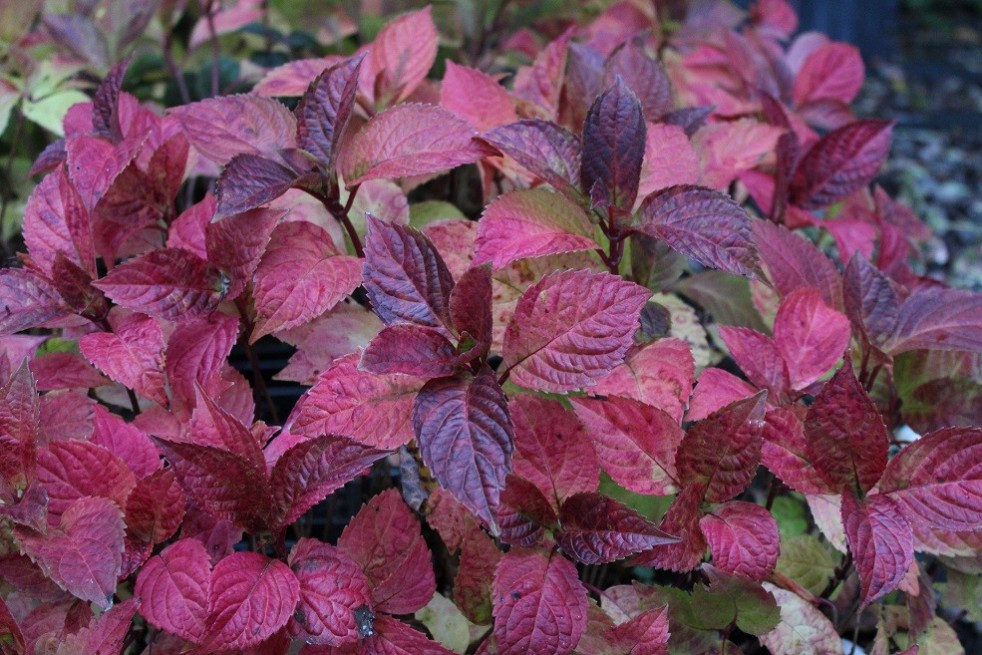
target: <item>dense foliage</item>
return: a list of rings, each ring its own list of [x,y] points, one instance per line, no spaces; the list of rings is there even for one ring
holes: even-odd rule
[[[431,8],[402,13],[376,31],[337,12],[320,39],[332,52],[265,69],[251,93],[222,94],[224,45],[242,31],[279,38],[260,3],[202,4],[199,20],[175,3],[76,3],[76,13],[48,13],[12,49],[26,74],[14,95],[18,120],[30,120],[36,47],[61,47],[54,64],[84,102],[70,104],[30,173],[42,177],[23,208],[23,254],[0,277],[0,653],[124,653],[626,655],[729,653],[843,653],[842,635],[874,654],[962,652],[943,611],[981,620],[982,511],[982,297],[919,275],[920,245],[930,234],[908,210],[871,183],[889,153],[891,122],[855,118],[849,107],[864,79],[857,50],[813,33],[793,37],[797,21],[785,0],[759,0],[745,16],[723,2],[619,2],[577,22],[550,15],[509,33],[527,7],[501,5],[441,16],[442,37]],[[124,91],[131,44],[152,20],[179,100],[165,111]],[[389,488],[369,496],[336,540],[313,530],[309,516],[342,487],[367,475]],[[310,387],[281,422],[260,370],[263,346],[277,340],[296,350],[278,376]],[[185,75],[172,49],[213,51],[197,78]],[[228,363],[234,347],[253,364],[252,380]],[[88,101],[85,74],[108,71]],[[207,91],[194,101],[188,81]]]

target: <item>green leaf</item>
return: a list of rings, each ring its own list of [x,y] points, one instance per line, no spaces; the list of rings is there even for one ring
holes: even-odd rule
[[[806,533],[810,526],[808,509],[804,501],[793,494],[792,496],[780,496],[776,497],[770,511],[778,524],[782,539],[792,537]]]
[[[796,536],[782,538],[781,551],[776,568],[778,572],[794,580],[816,595],[820,594],[834,574],[836,558],[830,546],[813,535],[801,534]]]
[[[38,101],[25,101],[22,106],[22,112],[27,119],[39,125],[58,136],[65,136],[62,124],[64,118],[70,107],[76,104],[89,101],[89,97],[80,91],[72,89],[68,89],[50,95]]]
[[[464,219],[467,217],[456,206],[449,202],[438,200],[430,200],[410,205],[410,226],[419,229],[432,222],[445,219]]]
[[[965,611],[967,620],[975,622],[982,621],[982,575],[965,573],[949,568],[947,572],[947,583],[937,585],[940,589],[943,603],[946,607]]]
[[[624,504],[650,520],[657,522],[665,513],[675,496],[648,496],[635,493],[616,484],[606,473],[601,473],[599,492]]]
[[[426,606],[416,612],[415,618],[425,625],[435,639],[449,649],[458,653],[464,653],[468,646],[470,641],[471,624],[452,601],[436,592]]]

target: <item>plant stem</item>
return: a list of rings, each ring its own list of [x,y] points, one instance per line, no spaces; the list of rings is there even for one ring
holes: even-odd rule
[[[344,228],[351,241],[357,257],[364,257],[364,250],[361,240],[349,218],[349,213],[360,185],[355,185],[350,191],[348,199],[344,206],[341,205],[339,199],[333,195],[326,195],[309,190],[306,190],[309,194],[318,199],[341,224]]]
[[[171,27],[168,27],[164,36],[163,49],[163,55],[166,63],[171,74],[174,79],[181,97],[183,104],[190,104],[191,100],[190,94],[182,71],[174,58],[172,49],[173,43],[173,31]]]
[[[847,552],[846,556],[844,557],[839,566],[835,569],[833,577],[819,596],[822,598],[828,599],[847,575],[852,565],[852,554]]]
[[[271,420],[275,423],[280,423],[276,407],[261,372],[261,365],[255,350],[250,342],[255,326],[248,313],[246,304],[240,296],[235,303],[246,326],[245,330],[239,340],[239,344],[243,349],[249,362],[255,391],[261,396],[268,410]]]
[[[220,68],[221,46],[218,37],[213,14],[214,0],[208,0],[206,7],[206,19],[212,43],[211,89],[211,97],[219,96],[220,88]]]
[[[11,182],[13,161],[19,147],[25,120],[21,108],[22,101],[19,101],[14,110],[17,116],[15,130],[12,137],[4,174],[4,183],[8,186],[0,198],[0,255],[5,261],[8,255],[6,227],[6,214],[13,191],[13,186]]]

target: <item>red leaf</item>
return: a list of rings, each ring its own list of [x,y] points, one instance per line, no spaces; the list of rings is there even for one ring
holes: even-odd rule
[[[434,329],[405,324],[394,324],[385,328],[375,336],[362,353],[359,368],[377,374],[403,374],[421,377],[427,379],[452,375],[456,367],[457,355],[455,347],[441,332]]]
[[[964,290],[931,288],[917,291],[905,300],[899,310],[893,336],[886,345],[888,352],[893,355],[917,349],[982,351],[982,320],[979,315],[982,308],[982,295]]]
[[[450,336],[449,301],[454,282],[450,273],[435,247],[424,235],[413,229],[391,224],[369,217],[367,221],[368,231],[365,246],[364,284],[375,311],[385,324],[404,322],[437,329]]]
[[[650,236],[664,240],[673,248],[707,266],[753,278],[758,270],[756,248],[751,235],[751,224],[742,208],[727,196],[704,188],[681,185],[663,190],[648,197],[641,206],[643,222],[639,229]]]
[[[386,615],[381,615],[374,619],[372,635],[355,644],[337,649],[326,647],[306,647],[301,651],[303,655],[453,655],[451,651],[400,621]]]
[[[492,77],[482,71],[447,60],[445,73],[440,85],[440,106],[466,119],[477,129],[483,131],[518,121],[513,103],[506,89]]]
[[[676,538],[663,532],[635,511],[610,498],[597,493],[581,493],[568,498],[562,505],[559,515],[560,528],[557,534],[558,543],[565,553],[580,563],[591,565],[609,563],[658,546],[676,543]]]
[[[171,224],[168,234],[167,247],[172,248],[181,248],[193,253],[204,259],[208,258],[206,246],[206,229],[216,211],[216,200],[212,194],[208,193],[201,201],[193,205],[180,214]]]
[[[337,360],[318,380],[303,399],[296,421],[296,429],[308,436],[335,434],[349,437],[361,443],[385,450],[392,450],[412,439],[411,409],[417,393],[425,383],[423,379],[399,374],[379,375],[359,370],[357,366],[358,354],[353,354]]]
[[[206,624],[206,633],[201,646],[202,651],[246,648],[263,642],[284,626],[293,614],[300,598],[300,590],[297,578],[286,564],[253,552],[236,552],[220,561],[213,569],[209,599],[209,614]]]
[[[504,365],[516,384],[539,391],[564,392],[591,385],[621,362],[639,325],[638,315],[651,293],[645,289],[611,274],[575,270],[550,273],[524,292],[506,329],[504,349]]]
[[[619,396],[633,399],[662,410],[680,422],[691,395],[694,379],[694,362],[690,346],[680,339],[669,338],[658,340],[638,349],[629,352],[624,362],[613,369],[609,375],[601,379],[590,389],[590,393],[602,396]]]
[[[886,495],[880,494],[859,501],[849,489],[842,497],[842,519],[847,539],[860,579],[862,594],[861,599],[864,607],[878,600],[897,587],[909,569],[913,559],[913,538],[910,525],[895,501]]]
[[[49,530],[46,535],[16,529],[17,540],[21,548],[41,569],[46,577],[76,597],[96,604],[104,609],[111,607],[118,576],[121,570],[125,528],[121,510],[110,500],[105,498],[85,497],[76,501],[65,510],[57,527]]]
[[[267,157],[247,153],[236,155],[228,162],[219,179],[215,190],[217,200],[216,219],[225,218],[257,208],[274,200],[299,183],[305,174]]]
[[[206,258],[223,272],[230,280],[224,299],[233,300],[243,291],[251,279],[270,240],[270,236],[283,214],[280,210],[259,209],[250,212],[206,225]]]
[[[706,490],[700,485],[692,485],[682,489],[668,509],[659,525],[660,529],[681,539],[680,543],[664,545],[637,556],[633,561],[638,564],[644,564],[667,570],[682,572],[689,571],[696,567],[705,554],[707,543],[698,524],[702,513],[700,506]]]
[[[776,521],[768,510],[756,504],[740,501],[731,501],[722,505],[700,519],[699,525],[709,546],[714,566],[726,572],[745,576],[760,582],[768,577],[777,563],[780,547],[780,537]]]
[[[493,319],[492,314],[492,281],[490,265],[478,265],[467,269],[461,276],[451,292],[449,307],[449,312],[453,325],[461,335],[468,334],[480,348],[482,353],[486,353],[492,342]]]
[[[222,280],[220,273],[209,263],[186,250],[170,248],[165,248],[152,251],[115,268],[107,275],[93,284],[121,306],[156,317],[183,322],[215,309],[221,298]]]
[[[338,146],[352,113],[356,97],[359,73],[364,57],[355,55],[323,71],[309,86],[296,109],[297,121],[297,138],[299,146],[316,157],[328,170],[332,170],[338,154]]]
[[[828,43],[810,54],[799,71],[794,82],[793,97],[795,105],[799,107],[804,104],[821,100],[837,100],[847,104],[852,102],[862,85],[865,75],[864,65],[858,49],[854,46],[843,43]]]
[[[552,122],[543,120],[524,120],[496,128],[481,135],[481,139],[499,150],[548,184],[575,201],[583,196],[579,191],[581,146],[576,136]]]
[[[781,407],[769,409],[765,417],[764,440],[762,447],[762,463],[786,485],[797,492],[812,495],[829,493],[828,486],[812,465],[808,458],[803,424],[797,413],[790,408]]]
[[[699,181],[700,174],[700,165],[699,158],[692,146],[684,130],[680,127],[663,123],[648,123],[644,159],[642,164],[638,197],[642,199],[655,192],[671,186],[693,184]]]
[[[655,121],[675,108],[669,78],[661,64],[647,55],[642,42],[636,38],[626,42],[611,54],[605,63],[603,85],[608,87],[616,82],[618,76],[638,99],[645,119]]]
[[[501,530],[499,537],[502,542],[513,546],[530,547],[537,545],[545,533],[546,528],[553,529],[557,520],[556,511],[553,504],[534,483],[515,475],[507,475],[506,486],[501,494],[500,501],[496,514]]]
[[[516,452],[512,461],[515,474],[535,484],[546,498],[557,508],[565,498],[577,493],[597,491],[599,483],[599,467],[585,427],[576,416],[557,401],[538,396],[522,394],[516,397],[509,403],[509,410],[514,424]]]
[[[156,545],[165,541],[175,534],[184,519],[186,503],[184,494],[172,468],[158,471],[143,479],[139,480],[127,499],[125,505],[127,528],[132,535],[144,542]]]
[[[574,409],[592,437],[599,463],[616,483],[637,493],[652,495],[668,495],[677,489],[676,451],[685,434],[674,419],[659,409],[628,398],[612,396],[604,400],[581,398],[571,399]]]
[[[146,478],[161,468],[160,455],[156,447],[147,435],[134,425],[127,423],[119,416],[112,414],[100,405],[96,405],[94,413],[92,443],[102,446],[124,461],[128,467],[138,479]]]
[[[496,531],[494,516],[505,476],[510,469],[510,459],[513,448],[513,431],[504,395],[492,370],[485,366],[474,376],[460,374],[455,377],[429,381],[420,392],[413,409],[413,424],[422,457],[438,482],[452,493],[479,518]]]
[[[160,554],[148,560],[139,571],[133,594],[141,601],[140,614],[154,627],[176,635],[193,643],[201,642],[206,634],[206,624],[211,584],[211,568],[207,552],[201,542],[196,539],[184,538],[164,549]]]
[[[338,547],[362,567],[369,582],[373,609],[394,614],[410,614],[426,605],[435,593],[436,585],[431,562],[432,556],[422,537],[420,523],[406,505],[396,489],[390,489],[374,497],[362,508],[345,529],[338,542]]]
[[[809,149],[798,166],[791,185],[791,202],[802,209],[817,209],[828,205],[867,185],[877,173],[888,155],[893,122],[877,120],[860,120],[830,132]]]
[[[41,398],[40,428],[38,435],[38,445],[54,442],[62,442],[74,440],[88,440],[93,434],[94,408],[98,405],[94,400],[79,392],[71,392],[60,394],[47,394]]]
[[[628,655],[668,655],[669,625],[669,612],[667,607],[647,610],[612,628],[606,634],[606,639]]]
[[[474,258],[476,262],[491,261],[497,270],[517,260],[565,252],[597,249],[598,245],[593,237],[593,228],[583,208],[562,196],[546,189],[528,189],[516,191],[500,196],[487,206],[478,226],[477,250]]]
[[[40,404],[33,377],[25,359],[0,391],[0,443],[6,455],[0,459],[0,489],[8,494],[10,498],[16,497],[16,490],[26,488],[34,475],[37,447],[37,439],[40,426]]]
[[[924,525],[949,532],[975,530],[982,521],[982,466],[982,430],[975,428],[956,428],[939,430],[923,437],[903,450],[888,463],[878,486],[881,493],[888,494],[901,508],[912,524]]]
[[[30,362],[30,368],[37,380],[38,391],[45,391],[61,389],[86,389],[108,385],[113,382],[101,374],[81,357],[75,354],[60,352],[54,352],[37,357]]]
[[[169,338],[164,356],[166,373],[172,392],[172,402],[180,401],[193,406],[196,396],[196,386],[217,393],[213,382],[220,373],[236,341],[239,325],[238,318],[218,313],[213,313],[177,327]]]
[[[201,155],[219,165],[226,165],[235,155],[242,154],[258,155],[296,146],[296,122],[292,114],[280,103],[272,99],[253,95],[234,95],[212,98],[175,108],[171,112],[183,129],[190,142]]]
[[[63,168],[58,168],[41,180],[31,193],[24,208],[22,232],[25,243],[33,261],[45,274],[50,276],[56,255],[60,252],[87,270],[92,270],[93,262],[91,235],[86,233],[89,227],[89,216]]]
[[[593,198],[599,193],[604,202],[619,209],[629,211],[633,208],[637,196],[646,138],[646,126],[641,105],[636,96],[621,78],[617,77],[611,85],[596,99],[588,112],[583,128],[583,146],[581,164],[581,188]]]
[[[391,106],[407,98],[425,78],[437,58],[438,36],[431,14],[431,7],[426,8],[405,14],[387,23],[379,32],[371,46],[369,60],[366,65],[375,102],[377,107]]]
[[[85,210],[91,213],[116,180],[138,155],[146,137],[146,133],[132,135],[116,145],[95,137],[83,136],[70,137],[66,141],[67,161],[69,178],[76,190]]]
[[[492,583],[495,570],[503,555],[494,542],[481,530],[475,525],[462,543],[459,563],[457,569],[457,574],[454,579],[453,598],[455,603],[469,620],[480,625],[486,625],[491,622],[492,610]]]
[[[805,423],[806,453],[819,474],[835,493],[847,488],[867,491],[878,481],[886,466],[889,442],[889,436],[879,411],[857,380],[848,359],[846,363],[825,385],[809,409]]]
[[[494,602],[494,629],[499,655],[565,655],[572,652],[586,628],[588,604],[585,591],[578,579],[575,566],[556,552],[549,554],[542,551],[515,549],[506,554],[497,567],[493,584]]]
[[[690,427],[678,450],[677,465],[681,483],[687,486],[696,484],[705,485],[705,502],[722,502],[732,498],[744,490],[755,474],[760,460],[765,394],[761,392],[750,398],[732,403]]]
[[[776,396],[780,396],[788,390],[790,385],[787,366],[773,339],[752,329],[741,327],[720,326],[719,333],[734,360],[752,383],[758,387],[767,389]]]
[[[86,497],[99,497],[112,500],[120,510],[125,507],[127,498],[136,484],[136,478],[123,461],[104,448],[90,442],[74,440],[52,443],[38,453],[36,479],[43,484],[48,494],[49,514],[49,524],[55,525],[64,512],[77,501]]]
[[[768,276],[781,296],[785,296],[797,290],[811,288],[818,289],[825,303],[832,308],[842,308],[842,286],[840,276],[833,263],[811,242],[769,221],[754,221],[752,226],[759,255],[768,272]]]
[[[315,539],[301,538],[292,549],[288,562],[298,579],[300,588],[300,603],[291,623],[291,632],[300,636],[307,635],[306,643],[338,646],[356,642],[360,636],[367,636],[360,631],[356,611],[371,604],[371,594],[369,582],[359,565],[340,549]]]
[[[801,390],[815,382],[835,365],[849,343],[851,332],[849,321],[844,315],[828,307],[817,290],[801,290],[784,297],[778,310],[774,325],[774,343],[786,363],[792,389]]]
[[[161,370],[164,342],[162,330],[155,320],[140,314],[131,314],[120,319],[116,324],[113,332],[98,332],[85,335],[79,341],[79,349],[88,360],[112,379],[163,406],[168,404],[164,375]]]
[[[385,456],[385,452],[330,435],[304,440],[289,449],[278,459],[270,477],[275,513],[273,523],[281,529],[293,523],[308,510],[331,493],[367,471],[374,462]]]
[[[375,116],[351,138],[342,151],[338,163],[338,167],[348,186],[374,179],[416,176],[443,172],[461,165],[477,161],[486,154],[486,149],[471,138],[476,135],[472,127],[463,119],[435,105],[405,104],[394,107]]]
[[[274,230],[266,251],[255,273],[254,296],[258,317],[250,341],[254,342],[264,335],[280,330],[293,328],[308,322],[329,310],[358,286],[361,280],[361,265],[357,258],[347,256],[338,250],[325,230],[312,223],[300,221],[283,223]]]
[[[6,268],[0,271],[0,335],[9,335],[29,328],[42,326],[44,323],[63,316],[69,311],[58,292],[44,279],[32,271],[20,268]]]
[[[873,346],[882,349],[895,333],[901,304],[901,298],[891,279],[857,253],[850,260],[843,279],[845,308],[849,316]]]
[[[293,60],[269,70],[253,89],[253,93],[264,96],[273,97],[297,97],[302,96],[317,76],[329,67],[342,63],[345,58],[338,55],[329,55],[322,58],[310,58]]]

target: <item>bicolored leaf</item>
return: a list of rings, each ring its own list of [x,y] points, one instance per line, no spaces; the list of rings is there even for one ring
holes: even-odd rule
[[[158,555],[149,559],[140,569],[134,589],[134,595],[141,600],[140,613],[152,626],[193,643],[199,643],[205,639],[211,589],[211,564],[206,549],[200,540],[186,537],[170,545]]]
[[[372,76],[370,83],[376,105],[380,107],[391,106],[407,98],[423,81],[436,60],[438,44],[438,34],[428,6],[423,9],[405,14],[387,23],[379,32],[372,44],[366,68]]]
[[[583,398],[570,399],[576,414],[584,424],[592,439],[598,462],[617,484],[637,493],[651,495],[667,495],[677,490],[679,481],[676,465],[676,452],[685,435],[677,421],[661,410],[631,398],[611,396],[605,399]]]
[[[851,333],[849,320],[841,313],[828,307],[817,290],[799,290],[784,297],[778,310],[774,325],[774,343],[785,363],[792,388],[798,390],[808,387],[833,367],[842,356],[849,343]]]
[[[379,375],[359,370],[357,353],[339,359],[322,374],[304,398],[295,424],[298,431],[309,436],[333,434],[346,436],[366,445],[386,450],[395,449],[413,438],[411,415],[414,399],[426,381],[420,378],[398,374]]]
[[[398,489],[389,489],[371,499],[350,522],[339,539],[337,546],[362,567],[369,584],[373,610],[396,614],[411,614],[426,605],[435,592],[436,586],[431,560],[432,556],[422,536],[420,523],[402,499]]]
[[[494,513],[507,474],[511,468],[511,454],[513,450],[513,430],[505,398],[492,370],[485,366],[474,376],[464,374],[430,381],[421,390],[413,408],[413,425],[423,460],[438,482],[496,532]]]
[[[222,276],[213,265],[186,250],[171,248],[156,249],[116,267],[107,275],[93,284],[118,304],[129,309],[156,317],[183,322],[215,309],[221,298]]]
[[[359,365],[361,369],[378,374],[405,374],[429,379],[452,375],[456,367],[457,355],[455,347],[442,333],[434,329],[404,324],[394,324],[384,328],[377,334],[363,351]]]
[[[878,600],[897,587],[909,569],[913,559],[913,537],[910,524],[894,500],[884,494],[878,494],[859,501],[849,489],[842,497],[842,520],[849,548],[860,578],[862,605],[866,606]]]
[[[881,493],[888,494],[901,508],[912,524],[923,525],[946,531],[974,530],[982,521],[982,429],[951,427],[937,431],[923,437],[903,450],[888,463],[878,486]]]
[[[628,655],[668,655],[669,627],[669,607],[664,607],[646,610],[624,622],[617,625],[606,632],[605,637],[607,641]]]
[[[325,70],[313,81],[301,99],[296,111],[297,119],[297,138],[299,147],[314,155],[328,170],[333,169],[338,153],[338,146],[352,113],[356,97],[359,73],[364,57],[355,56],[347,59]]]
[[[310,538],[301,538],[291,551],[288,562],[299,582],[300,602],[291,620],[291,632],[305,636],[308,643],[338,646],[356,642],[360,637],[366,636],[361,629],[357,613],[371,605],[371,592],[368,580],[358,564],[339,548]]]
[[[524,120],[499,127],[482,134],[480,138],[510,157],[537,177],[572,199],[576,199],[582,196],[579,191],[581,146],[576,136],[552,122],[543,120]]]
[[[509,409],[515,429],[515,453],[512,461],[515,474],[535,484],[543,494],[557,508],[565,498],[577,493],[597,491],[599,483],[599,467],[584,424],[574,414],[557,401],[538,396],[524,394],[513,398],[509,404]]]
[[[586,628],[588,604],[585,591],[578,578],[575,566],[555,551],[551,553],[535,550],[513,549],[501,560],[495,572],[493,587],[493,613],[495,621],[493,633],[496,638],[499,655],[568,655],[575,647]]]
[[[467,619],[479,625],[488,625],[492,620],[492,583],[495,570],[503,555],[494,541],[475,525],[466,536],[462,542],[459,562],[454,580],[453,601]]]
[[[483,131],[515,122],[518,118],[512,101],[506,89],[492,77],[480,70],[457,64],[451,60],[447,60],[445,73],[440,86],[440,106],[466,119],[477,129]]]
[[[283,223],[275,228],[254,276],[254,298],[257,314],[256,326],[250,338],[253,343],[264,335],[280,330],[293,328],[308,322],[329,310],[357,287],[361,280],[361,264],[357,258],[345,255],[337,249],[329,235],[323,228],[305,221]]]
[[[338,163],[338,167],[348,186],[374,179],[411,177],[443,172],[464,164],[475,162],[486,154],[486,149],[473,139],[475,132],[465,120],[435,105],[402,104],[376,115],[353,136],[342,151]]]
[[[800,655],[804,653],[835,653],[842,649],[842,640],[832,622],[816,607],[793,592],[782,589],[765,582],[763,587],[773,595],[781,610],[781,621],[775,629],[760,636],[760,641],[774,655]]]
[[[77,598],[94,603],[106,610],[111,607],[118,576],[121,570],[124,545],[125,527],[121,511],[113,501],[106,498],[83,497],[71,504],[61,515],[60,523],[43,535],[31,531],[16,529],[16,536],[20,547],[40,568],[46,577]]]
[[[27,269],[17,268],[5,268],[0,273],[0,335],[9,335],[29,328],[42,326],[44,323],[63,316],[69,311],[58,292],[41,276]]]
[[[854,122],[830,132],[810,148],[797,167],[790,189],[792,203],[803,209],[816,209],[824,207],[869,184],[884,162],[889,152],[893,122],[867,119]]]
[[[755,504],[741,501],[729,501],[700,518],[699,524],[711,552],[714,566],[726,572],[745,576],[757,581],[763,580],[773,571],[778,559],[781,542],[777,524],[770,512],[765,508]]]
[[[582,189],[593,197],[597,188],[605,201],[615,208],[630,211],[637,197],[646,138],[646,126],[642,107],[637,97],[621,78],[617,77],[613,83],[595,100],[587,115],[583,130],[583,146],[581,166],[581,179]]]
[[[827,382],[809,409],[805,422],[806,454],[818,473],[835,493],[847,488],[867,491],[880,479],[887,462],[889,437],[880,413],[853,373],[849,361]]]
[[[559,517],[560,528],[556,538],[562,550],[579,563],[591,565],[613,562],[637,553],[663,545],[676,543],[678,539],[662,531],[635,511],[610,498],[597,493],[579,493],[565,500],[560,508]]]
[[[504,340],[504,365],[516,384],[539,391],[564,392],[586,387],[608,374],[621,362],[639,325],[638,315],[651,293],[645,289],[611,274],[575,270],[550,273],[524,292],[507,327]]]
[[[751,230],[751,223],[743,209],[726,195],[701,187],[678,185],[658,192],[648,197],[641,206],[642,222],[637,229],[648,235],[665,241],[673,248],[706,266],[753,278],[758,270],[756,249]]]
[[[449,303],[454,280],[442,258],[430,240],[414,229],[390,224],[373,218],[368,218],[368,234],[365,245],[364,285],[377,315],[387,324],[402,322],[437,329],[450,335]]]
[[[506,477],[506,487],[502,492],[496,514],[501,530],[499,537],[502,542],[510,545],[528,548],[537,545],[545,534],[545,529],[554,527],[557,520],[556,510],[553,503],[536,485],[523,478],[511,474]]]
[[[259,155],[276,152],[281,149],[295,147],[296,122],[294,117],[284,105],[270,98],[248,94],[216,97],[173,109],[171,113],[182,127],[189,141],[201,155],[218,165],[225,165],[237,154]]]
[[[569,200],[564,196],[545,189],[538,188],[516,191],[500,196],[487,206],[478,225],[477,247],[474,258],[476,262],[491,261],[495,269],[500,269],[517,260],[565,252],[597,249],[598,245],[593,237],[593,228],[583,208]]]

